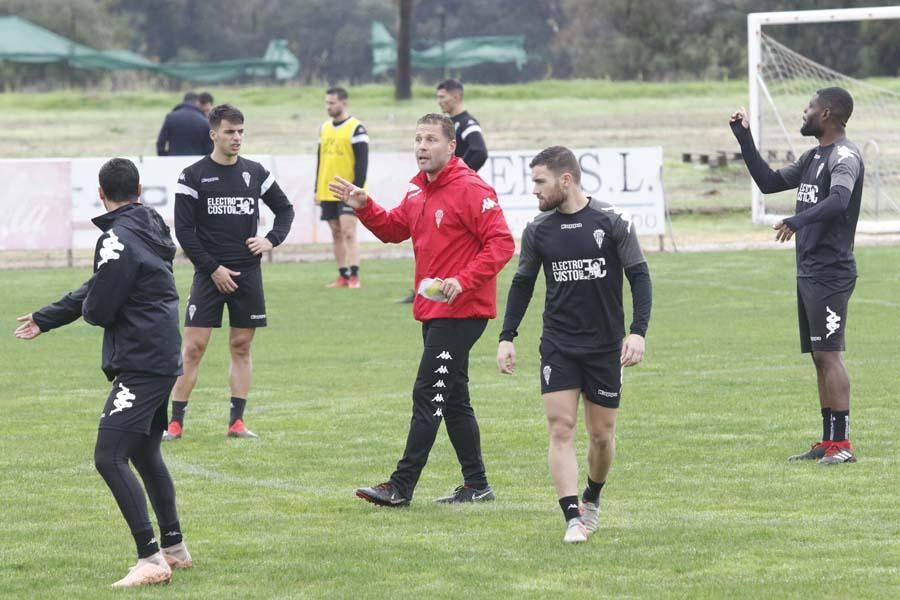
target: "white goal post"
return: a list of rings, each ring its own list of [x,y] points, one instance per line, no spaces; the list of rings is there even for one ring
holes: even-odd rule
[[[819,88],[837,84],[853,94],[856,106],[848,128],[848,137],[860,147],[866,158],[866,180],[858,230],[873,232],[900,232],[900,157],[896,153],[900,143],[894,127],[886,127],[883,118],[900,110],[900,94],[879,88],[837,72],[795,52],[766,35],[762,28],[775,25],[829,23],[853,21],[900,19],[900,6],[756,13],[748,13],[748,59],[749,119],[755,142],[765,157],[775,158],[773,169],[785,164],[791,156],[799,156],[807,147],[799,134],[799,117],[807,99]],[[754,223],[771,223],[794,211],[788,209],[785,201],[767,206],[765,197],[752,182],[752,218]],[[885,135],[893,135],[896,142],[890,145]]]

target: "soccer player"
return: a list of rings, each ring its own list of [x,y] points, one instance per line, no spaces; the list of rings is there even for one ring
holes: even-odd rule
[[[473,170],[477,172],[487,160],[488,154],[482,130],[479,123],[465,108],[463,102],[464,88],[462,83],[454,79],[447,79],[437,85],[437,100],[441,110],[449,116],[454,123],[456,143],[455,155],[460,158]]]
[[[514,253],[514,242],[493,189],[454,154],[455,140],[452,120],[440,114],[427,114],[418,120],[415,135],[415,152],[419,170],[400,205],[388,212],[368,197],[365,190],[338,176],[328,186],[336,196],[354,208],[361,222],[382,241],[397,243],[412,238],[415,255],[415,286],[422,290],[413,304],[413,317],[421,321],[424,347],[412,393],[413,411],[404,454],[387,483],[355,490],[358,497],[382,506],[407,506],[436,437],[442,418],[462,469],[463,482],[451,495],[435,500],[440,503],[466,503],[493,500],[495,495],[487,480],[482,456],[479,429],[468,391],[468,363],[470,350],[486,328],[488,319],[496,317],[496,276]]]
[[[517,361],[513,339],[529,304],[539,271],[543,267],[546,291],[540,351],[541,361],[540,382],[549,428],[549,466],[566,524],[564,543],[584,542],[599,525],[600,495],[614,458],[616,418],[621,396],[622,369],[642,362],[651,308],[651,283],[648,269],[632,224],[610,205],[586,196],[580,187],[581,171],[575,155],[566,147],[554,146],[541,151],[530,163],[534,188],[542,212],[523,231],[519,263],[511,285],[497,355],[499,371],[512,375]],[[584,398],[584,411],[589,439],[587,484],[579,503],[577,492],[578,468],[574,443],[579,395]],[[623,305],[623,273],[631,285],[633,316],[629,335],[625,335]]]
[[[359,268],[360,258],[357,234],[357,220],[353,210],[334,196],[328,189],[328,184],[336,175],[352,181],[354,185],[364,188],[367,174],[369,137],[363,124],[347,112],[348,94],[344,88],[336,87],[327,90],[325,98],[326,110],[330,119],[321,125],[315,187],[315,202],[321,206],[321,219],[329,223],[333,240],[333,249],[338,268],[338,278],[326,287],[333,288],[360,288]]]
[[[130,160],[115,158],[105,163],[99,173],[99,195],[107,213],[92,220],[104,232],[97,241],[94,257],[94,275],[77,290],[38,311],[18,318],[17,339],[29,340],[83,317],[87,322],[104,328],[102,370],[113,384],[100,418],[94,457],[96,467],[110,489],[130,529],[137,548],[138,562],[114,587],[125,587],[170,582],[173,568],[191,568],[192,559],[183,540],[176,508],[174,485],[160,452],[160,439],[166,423],[168,397],[177,376],[182,372],[178,323],[178,295],[171,264],[176,250],[163,219],[154,210],[139,203],[141,192],[138,170]],[[129,461],[141,477],[157,517],[161,535],[157,539],[147,512],[145,491],[129,467]]]
[[[848,307],[857,276],[853,249],[863,187],[864,165],[859,148],[846,138],[845,128],[853,110],[853,99],[847,91],[836,86],[817,90],[803,112],[801,134],[818,139],[818,146],[807,151],[796,161],[774,172],[762,158],[754,144],[745,109],[732,113],[730,126],[740,145],[744,160],[753,179],[764,194],[798,188],[794,216],[779,221],[773,225],[778,242],[788,242],[796,233],[797,297],[801,353],[811,353],[816,370],[823,432],[821,441],[814,443],[808,451],[792,456],[788,460],[814,460],[823,465],[856,462],[856,454],[850,442],[850,380],[843,358]]]
[[[258,437],[245,426],[243,416],[252,376],[251,345],[256,329],[267,325],[267,319],[260,263],[261,255],[283,242],[289,232],[294,216],[293,208],[272,175],[262,165],[239,156],[244,134],[244,115],[235,107],[226,104],[217,106],[210,112],[209,121],[214,148],[212,153],[187,168],[180,174],[176,190],[175,223],[176,237],[196,269],[187,306],[184,335],[184,373],[176,382],[173,391],[173,416],[164,437],[166,441],[180,438],[183,433],[185,412],[198,376],[199,366],[210,339],[212,329],[221,327],[224,306],[228,305],[230,329],[229,345],[231,358],[229,375],[231,411],[227,435],[231,437]],[[265,237],[256,236],[261,200],[275,213],[273,228]]]

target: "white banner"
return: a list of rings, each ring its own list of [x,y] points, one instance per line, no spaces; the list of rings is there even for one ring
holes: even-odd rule
[[[5,214],[16,218],[7,218],[3,235],[21,240],[51,216],[57,221],[63,215],[71,215],[71,248],[92,248],[99,234],[90,220],[104,211],[97,193],[97,175],[106,158],[78,158],[64,161],[0,161],[0,165],[71,163],[71,201],[70,212],[59,210],[58,176],[28,174],[21,184],[11,185],[25,172],[18,166],[7,167],[10,179],[0,179],[0,192],[10,205]],[[632,222],[639,234],[664,234],[664,203],[662,180],[662,147],[639,147],[634,148],[587,148],[574,150],[582,169],[582,185],[586,193],[620,208]],[[296,217],[286,244],[331,243],[329,226],[320,220],[320,209],[314,203],[316,157],[312,155],[254,155],[247,158],[261,163],[272,173],[294,206]],[[493,151],[479,174],[496,190],[510,227],[516,237],[520,237],[526,223],[538,213],[537,200],[532,193],[529,163],[538,151]],[[200,157],[131,157],[141,172],[144,203],[154,207],[173,227],[175,187],[179,173]],[[398,153],[374,153],[369,156],[368,186],[369,194],[387,209],[397,206],[405,194],[409,180],[417,173],[413,152]],[[28,238],[35,248],[68,247],[69,234],[59,230],[54,236]],[[260,211],[260,235],[269,232],[274,217],[266,207]],[[360,241],[375,241],[374,235],[361,227],[359,233]]]
[[[71,184],[69,160],[0,160],[0,215],[0,250],[48,250],[67,249],[71,248],[72,222],[70,194]]]

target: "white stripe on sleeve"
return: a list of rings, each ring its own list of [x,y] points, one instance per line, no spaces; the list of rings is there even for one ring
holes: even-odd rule
[[[482,128],[478,125],[472,125],[463,130],[463,131],[460,135],[461,139],[465,140],[468,135],[474,132],[482,132]]]
[[[181,194],[188,195],[194,198],[194,199],[198,199],[198,192],[192,188],[181,183],[176,184],[176,194]]]
[[[270,173],[266,180],[262,184],[260,190],[260,194],[261,196],[265,194],[271,186],[275,183],[275,179],[274,175]]]
[[[352,136],[350,140],[351,144],[362,143],[369,143],[369,136],[365,133]]]

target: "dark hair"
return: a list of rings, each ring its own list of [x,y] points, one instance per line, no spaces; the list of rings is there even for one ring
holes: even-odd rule
[[[108,200],[118,203],[137,200],[140,196],[140,177],[138,169],[132,161],[124,158],[112,158],[103,165],[99,172],[99,184],[104,194]]]
[[[459,81],[455,79],[448,79],[439,83],[436,88],[438,90],[445,90],[449,92],[459,92],[460,96],[462,96],[464,92],[464,88],[463,84]]]
[[[214,100],[213,96],[208,92],[203,92],[198,95],[198,102],[201,104],[213,104]]]
[[[440,126],[445,137],[449,140],[456,140],[455,127],[452,120],[445,115],[433,113],[428,113],[417,120],[417,125],[423,124],[436,125]]]
[[[199,97],[196,93],[192,92],[186,92],[183,97],[183,103],[193,104],[198,101]]]
[[[326,91],[326,95],[333,95],[337,96],[339,100],[346,100],[348,97],[348,93],[346,89],[342,87],[331,87]]]
[[[832,113],[841,124],[844,127],[852,114],[854,105],[852,97],[848,91],[839,87],[829,87],[818,90],[816,93],[822,106],[830,109]]]
[[[580,183],[581,175],[581,169],[577,159],[573,152],[567,148],[562,146],[551,146],[538,153],[532,160],[529,165],[530,168],[541,165],[545,166],[551,172],[558,177],[565,173],[571,173],[574,183]]]
[[[212,129],[217,129],[223,120],[227,120],[231,123],[238,124],[244,124],[244,116],[238,108],[228,104],[224,104],[213,107],[208,116],[209,124]]]

